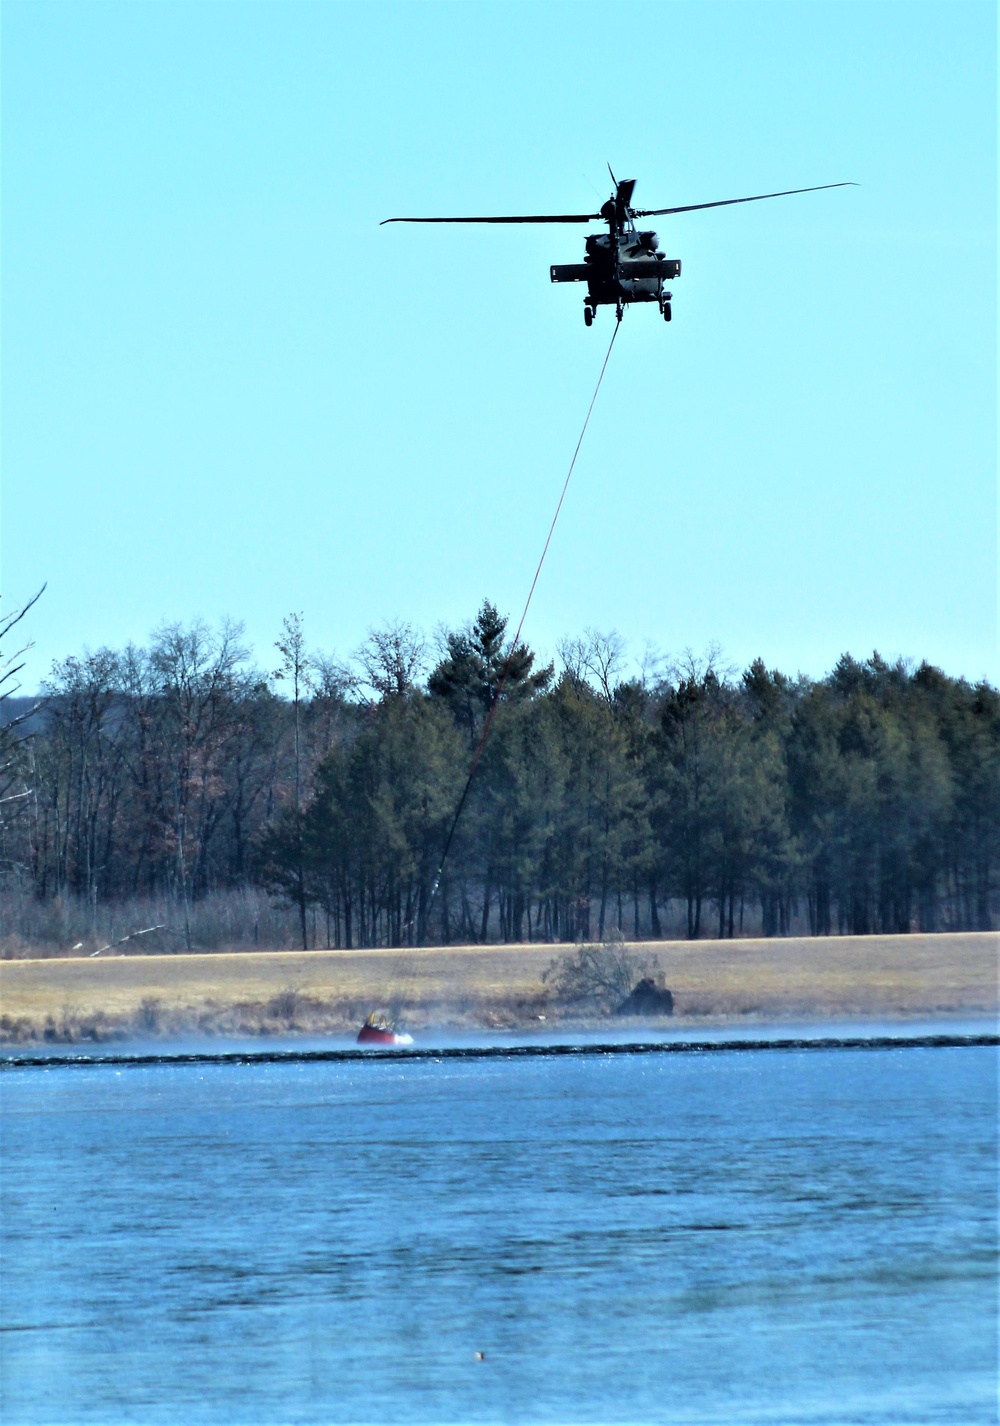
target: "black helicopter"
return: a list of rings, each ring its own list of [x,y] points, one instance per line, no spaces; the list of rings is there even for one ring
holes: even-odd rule
[[[636,220],[654,216],[669,215],[850,185],[839,183],[700,204],[650,210],[634,209],[631,205],[636,180],[617,181],[611,171],[615,192],[596,214],[533,215],[443,218],[389,218],[381,223],[479,223],[500,224],[523,223],[586,223],[602,220],[608,224],[608,234],[592,234],[585,237],[586,257],[584,263],[550,266],[550,278],[553,283],[582,281],[588,284],[584,310],[585,325],[590,326],[599,305],[614,305],[620,322],[624,306],[636,302],[656,302],[665,321],[670,322],[672,293],[664,289],[664,283],[680,276],[681,260],[664,258],[658,251],[659,241],[656,232],[637,229]]]

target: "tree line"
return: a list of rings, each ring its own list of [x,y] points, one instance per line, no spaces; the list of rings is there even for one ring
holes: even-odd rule
[[[468,627],[441,634],[436,653],[405,623],[375,631],[348,665],[308,652],[300,618],[286,618],[272,670],[256,666],[237,626],[164,625],[147,646],[91,652],[55,664],[37,705],[4,699],[0,855],[5,890],[98,903],[167,895],[189,937],[191,908],[211,893],[257,885],[294,911],[300,943],[357,946],[508,940],[574,941],[604,938],[613,928],[635,937],[779,935],[798,927],[815,934],[994,928],[1000,911],[1000,693],[990,685],[952,678],[935,667],[844,656],[822,680],[788,676],[757,661],[740,674],[721,668],[717,654],[626,677],[622,640],[592,632],[561,644],[558,662],[542,666],[527,645],[509,648],[506,620],[486,601]],[[440,857],[493,703],[496,714],[443,870]]]

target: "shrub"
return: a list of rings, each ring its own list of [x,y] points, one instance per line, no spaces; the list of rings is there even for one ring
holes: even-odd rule
[[[628,998],[637,983],[659,968],[658,957],[636,953],[626,945],[620,931],[615,930],[601,944],[586,944],[579,946],[574,954],[555,958],[543,974],[543,982],[551,986],[552,993],[559,1000],[581,1003],[588,1002],[613,1008]]]

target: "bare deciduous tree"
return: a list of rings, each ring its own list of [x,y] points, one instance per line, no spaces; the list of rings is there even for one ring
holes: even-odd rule
[[[568,671],[581,682],[591,682],[607,703],[612,704],[615,689],[626,667],[626,641],[614,630],[604,633],[588,627],[580,638],[565,638],[558,644],[558,651]]]
[[[298,854],[294,870],[293,898],[298,908],[303,949],[308,949],[308,938],[306,914],[308,902],[305,881],[304,856],[301,825],[302,800],[301,737],[301,697],[313,688],[314,662],[306,651],[301,613],[292,613],[283,619],[283,631],[275,645],[281,656],[281,662],[273,676],[276,681],[288,681],[292,687],[294,718],[294,758],[293,841]]]
[[[13,716],[7,716],[7,700],[17,694],[20,688],[17,678],[24,666],[24,656],[31,647],[30,641],[11,653],[6,652],[7,638],[39,599],[45,588],[44,583],[40,590],[25,603],[0,619],[0,840],[0,859],[8,863],[17,859],[8,837],[15,824],[20,822],[28,810],[33,790],[25,780],[26,764],[21,734],[17,731],[37,710],[37,703]]]
[[[361,683],[374,691],[379,701],[405,696],[413,690],[426,666],[426,644],[422,635],[407,622],[393,621],[378,629],[370,630],[368,637],[355,656],[362,669]]]

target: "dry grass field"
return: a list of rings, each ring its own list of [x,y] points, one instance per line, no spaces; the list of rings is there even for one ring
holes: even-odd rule
[[[596,1011],[556,1003],[541,977],[555,956],[572,953],[572,947],[522,945],[383,950],[125,956],[0,961],[0,1036],[9,1042],[96,1040],[181,1033],[234,1034],[336,1033],[352,1029],[371,1008],[401,1007],[409,1027],[511,1027],[547,1021],[592,1021]],[[658,959],[657,979],[675,994],[675,1019],[723,1022],[733,1019],[776,1023],[814,1019],[894,1019],[996,1015],[998,1008],[998,936],[994,933],[649,943],[628,949]]]

